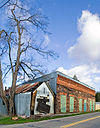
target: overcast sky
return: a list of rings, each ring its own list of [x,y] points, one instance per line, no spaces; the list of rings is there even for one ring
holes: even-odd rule
[[[28,0],[29,7],[33,8],[32,7],[34,4],[41,9],[46,16],[48,16],[49,20],[49,26],[48,30],[53,34],[49,35],[45,35],[44,37],[45,41],[45,45],[49,46],[47,47],[54,50],[59,54],[59,58],[56,60],[51,59],[47,65],[49,73],[55,70],[58,70],[65,73],[66,74],[73,77],[75,73],[76,74],[79,80],[91,86],[95,87],[96,91],[100,91],[100,0],[30,0],[29,2]],[[3,15],[0,24],[2,25],[3,19]]]

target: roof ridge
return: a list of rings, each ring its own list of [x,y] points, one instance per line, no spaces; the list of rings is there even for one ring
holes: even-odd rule
[[[65,75],[63,76],[71,80],[83,85],[91,89],[95,90],[95,88],[94,88],[89,85],[84,83],[85,82],[78,81],[67,75],[59,71],[55,71],[58,73],[56,74],[62,75],[60,74]]]

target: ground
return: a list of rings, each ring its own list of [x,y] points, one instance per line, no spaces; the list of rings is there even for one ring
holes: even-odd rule
[[[91,113],[80,115],[74,116],[61,118],[49,120],[46,120],[38,122],[33,122],[22,124],[6,125],[0,125],[0,128],[100,128],[100,112],[93,112],[95,113]]]

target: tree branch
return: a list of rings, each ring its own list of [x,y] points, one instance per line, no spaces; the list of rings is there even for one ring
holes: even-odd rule
[[[1,39],[1,35],[4,33],[5,33],[7,37],[9,35],[7,33],[4,29],[0,31],[0,37]]]
[[[10,65],[10,68],[6,68],[8,69],[4,75],[3,78],[3,80],[10,71],[12,69]],[[15,65],[12,66],[15,67]]]
[[[7,0],[1,7],[0,5],[0,9],[4,7],[4,6],[10,2],[10,0]]]
[[[27,67],[33,74],[35,71],[36,71],[40,73],[42,75],[44,75],[42,71],[41,73],[41,71],[37,69],[33,69],[25,63],[21,61],[20,63]]]
[[[11,55],[11,46],[10,42],[11,38],[10,39],[12,33],[11,31],[10,36],[10,37],[9,36],[7,43],[8,41],[9,51],[9,58],[11,66],[12,72],[13,74],[14,71],[12,62]]]
[[[26,75],[29,77],[29,75],[22,65],[20,63],[20,66]]]

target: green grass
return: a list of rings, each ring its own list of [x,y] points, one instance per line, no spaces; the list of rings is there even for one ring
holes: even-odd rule
[[[0,117],[0,125],[3,124],[4,125],[15,124],[26,123],[31,122],[35,122],[44,120],[53,119],[66,117],[75,116],[85,114],[92,113],[94,112],[85,112],[81,113],[73,113],[68,115],[66,112],[67,115],[63,114],[65,115],[59,115],[51,117],[44,117],[37,119],[29,119],[31,118],[24,119],[20,118],[17,120],[16,121],[12,120],[11,121],[11,117]],[[94,111],[96,112],[100,112],[100,110],[96,110],[98,111]]]

